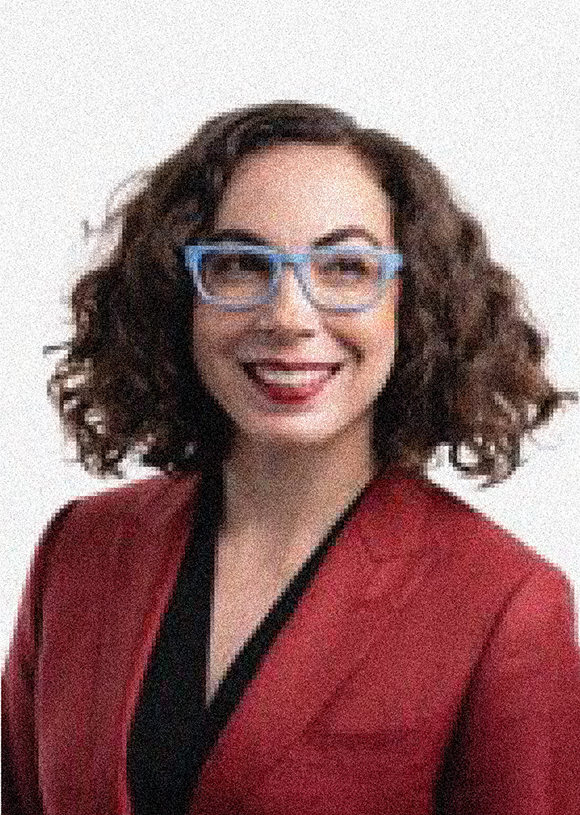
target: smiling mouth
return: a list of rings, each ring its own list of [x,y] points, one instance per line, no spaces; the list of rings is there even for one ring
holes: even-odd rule
[[[298,389],[311,387],[327,381],[331,378],[341,369],[342,365],[338,364],[321,370],[312,369],[308,370],[284,370],[264,367],[251,363],[242,363],[241,367],[250,379],[257,384],[268,387],[274,387]]]

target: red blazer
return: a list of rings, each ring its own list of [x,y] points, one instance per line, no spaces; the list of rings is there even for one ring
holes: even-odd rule
[[[427,480],[393,469],[375,481],[261,666],[205,764],[189,810],[192,815],[552,815],[580,814],[580,661],[571,584],[557,568],[456,497]],[[20,607],[17,626],[3,678],[4,815],[129,815],[126,762],[128,729],[146,664],[186,546],[198,477],[157,476],[70,503],[55,516],[40,540]]]

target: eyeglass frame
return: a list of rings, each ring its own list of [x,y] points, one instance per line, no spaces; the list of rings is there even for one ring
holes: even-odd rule
[[[194,285],[201,298],[202,303],[213,304],[226,311],[249,311],[260,305],[271,304],[277,295],[278,285],[284,265],[293,265],[293,271],[308,302],[318,308],[326,311],[353,312],[366,312],[376,307],[383,297],[387,281],[394,279],[395,275],[403,266],[403,256],[399,252],[368,246],[349,246],[318,247],[297,252],[284,252],[274,247],[248,244],[236,242],[222,242],[218,244],[204,244],[186,245],[182,247],[185,266],[193,278]],[[362,252],[380,258],[377,300],[373,303],[356,306],[330,306],[316,302],[310,288],[310,266],[312,255],[338,254],[354,254]],[[224,299],[206,292],[201,281],[200,263],[202,253],[211,252],[218,254],[240,250],[254,254],[267,254],[270,264],[269,291],[266,296],[255,298],[243,304],[235,305]]]

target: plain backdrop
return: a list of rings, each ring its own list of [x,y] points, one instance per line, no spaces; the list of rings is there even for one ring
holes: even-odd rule
[[[46,399],[46,380],[59,355],[43,357],[42,346],[69,338],[66,298],[91,245],[83,243],[81,221],[100,222],[109,193],[131,173],[156,164],[186,142],[207,117],[248,104],[283,99],[326,103],[341,108],[366,125],[389,131],[423,151],[448,176],[459,202],[483,222],[494,257],[524,284],[531,315],[550,340],[546,367],[560,389],[580,389],[578,265],[580,254],[580,153],[578,135],[580,92],[580,7],[575,0],[488,2],[348,2],[289,0],[279,4],[250,0],[198,2],[18,0],[0,5],[2,35],[0,112],[2,177],[0,186],[2,329],[1,517],[2,601],[0,608],[0,650],[6,651],[25,575],[39,536],[52,514],[70,498],[117,486],[118,481],[91,478],[74,459],[75,449],[62,441],[58,418]],[[429,467],[431,476],[566,571],[580,595],[579,408],[573,404],[523,448],[526,462],[507,482],[483,492],[447,465]],[[152,474],[135,466],[130,479]]]

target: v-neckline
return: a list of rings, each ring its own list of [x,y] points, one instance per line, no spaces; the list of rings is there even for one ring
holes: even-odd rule
[[[333,539],[331,530],[313,550],[281,590],[267,612],[263,615],[230,662],[208,703],[207,698],[207,677],[209,666],[210,637],[208,628],[205,651],[206,659],[205,671],[206,681],[204,690],[205,696],[205,713],[209,721],[216,719],[225,725],[224,712],[229,709],[231,715],[241,700],[246,687],[259,670],[260,663],[275,640],[277,635],[293,614],[302,596],[313,578]],[[209,597],[210,609],[215,585],[215,568],[212,572]],[[214,548],[217,539],[214,534]],[[233,698],[236,702],[232,708]]]
[[[187,795],[187,801],[197,785],[201,771],[222,733],[242,703],[247,688],[258,673],[262,662],[308,589],[328,551],[356,510],[370,486],[370,481],[348,506],[290,580],[232,660],[211,699],[207,702],[207,673],[211,600],[213,590],[216,541],[223,510],[223,483],[220,474],[210,473],[202,474],[199,492],[194,507],[189,541],[163,617],[159,623],[157,642],[144,669],[143,683],[133,716],[136,738],[131,733],[128,753],[129,773],[138,792],[135,814],[154,812],[152,799],[148,791],[152,787],[171,784],[177,797]],[[150,768],[157,763],[154,779]],[[156,759],[163,755],[163,767]],[[174,812],[179,812],[179,804],[174,804]],[[182,657],[194,654],[191,661]],[[180,773],[180,785],[175,774]]]
[[[295,612],[299,602],[313,580],[330,547],[338,537],[344,526],[356,510],[372,483],[372,478],[350,502],[318,544],[313,547],[310,553],[286,583],[268,610],[261,618],[232,659],[209,701],[207,699],[210,647],[210,625],[212,604],[215,587],[218,534],[223,516],[223,476],[221,470],[219,475],[207,481],[199,499],[207,504],[213,502],[216,509],[208,553],[209,559],[206,573],[209,583],[207,590],[204,680],[203,696],[205,717],[208,725],[213,722],[218,731],[224,727],[241,702],[247,686],[259,671],[261,662],[274,643],[279,633]]]

